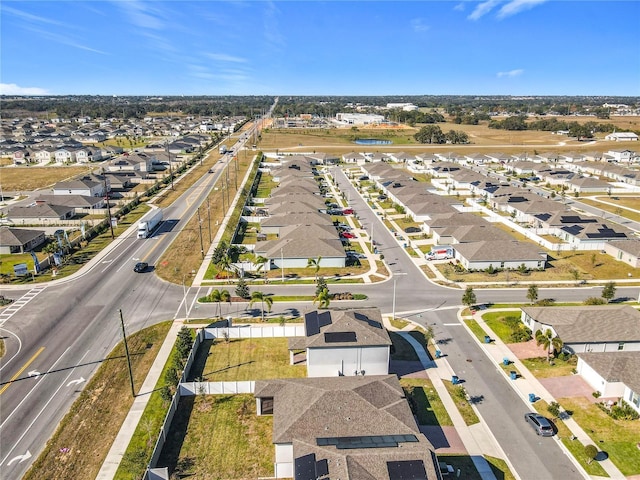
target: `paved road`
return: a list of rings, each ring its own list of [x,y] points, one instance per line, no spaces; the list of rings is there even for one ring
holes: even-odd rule
[[[171,207],[165,210],[165,222],[152,238],[143,240],[133,238],[134,233],[119,241],[103,260],[76,280],[41,288],[18,312],[9,318],[0,316],[0,326],[7,345],[7,354],[0,365],[2,380],[0,384],[0,478],[20,478],[36,457],[62,417],[95,370],[120,338],[118,309],[122,307],[129,333],[188,311],[192,317],[213,316],[215,305],[195,307],[195,301],[203,292],[195,288],[188,290],[185,304],[183,287],[169,284],[150,274],[134,274],[131,269],[136,261],[143,260],[153,265],[204,198],[222,171],[219,167],[215,173],[203,176]],[[380,220],[357,194],[342,172],[336,173],[338,183],[348,194],[361,220],[369,230],[373,224],[375,240],[394,272],[405,273],[392,280],[371,285],[354,285],[347,287],[350,291],[366,293],[369,297],[365,304],[377,306],[384,312],[391,312],[394,280],[396,287],[396,312],[404,312],[422,324],[435,324],[437,335],[452,339],[447,347],[452,366],[466,380],[470,394],[484,396],[479,408],[523,479],[531,478],[538,465],[544,465],[552,478],[575,478],[571,464],[551,442],[540,443],[521,420],[526,407],[513,392],[462,327],[456,326],[455,311],[460,302],[462,291],[429,283]],[[478,301],[508,302],[525,300],[526,289],[496,290],[477,290]],[[596,294],[593,288],[582,288],[555,290],[540,289],[540,297],[551,297],[561,300],[579,300]],[[302,313],[314,307],[310,303],[274,304],[274,313]],[[267,292],[282,292],[283,287],[295,294],[314,291],[313,285],[284,287],[266,286],[260,288]],[[618,288],[618,293],[637,298],[637,288]],[[10,294],[15,298],[27,291],[27,287],[20,287]],[[344,302],[343,306],[362,306],[362,302]],[[239,305],[231,305],[231,314],[238,313]]]

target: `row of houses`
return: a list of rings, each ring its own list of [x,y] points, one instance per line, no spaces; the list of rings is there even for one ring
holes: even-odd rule
[[[326,213],[325,199],[321,194],[324,190],[318,174],[314,167],[316,163],[314,159],[303,156],[291,156],[281,162],[265,164],[262,168],[263,174],[270,174],[278,186],[272,190],[271,195],[253,210],[259,210],[260,233],[266,238],[275,234],[276,238],[259,242],[255,245],[254,253],[268,259],[270,268],[303,268],[307,266],[308,259],[321,257],[321,267],[345,267],[346,255],[342,241],[330,215]]]
[[[247,120],[245,116],[239,116],[223,118],[209,117],[192,117],[152,116],[141,119],[98,118],[94,119],[87,116],[83,116],[74,119],[60,118],[46,120],[29,118],[25,119],[13,118],[4,118],[0,120],[1,137],[0,148],[1,155],[9,155],[18,148],[49,147],[77,144],[78,146],[99,143],[109,139],[121,137],[139,138],[162,137],[176,138],[198,134],[208,134],[212,132],[229,133],[234,131]]]
[[[512,162],[527,161],[535,163],[545,163],[549,164],[568,163],[587,161],[597,162],[640,163],[640,156],[637,152],[627,149],[612,149],[605,153],[599,152],[592,152],[578,153],[574,152],[560,153],[549,152],[545,153],[530,154],[525,152],[518,154],[490,153],[486,154],[475,153],[461,154],[454,152],[416,154],[403,152],[370,152],[366,153],[358,152],[345,153],[341,157],[342,163],[361,165],[365,163],[373,163],[384,161],[395,163],[407,163],[428,164],[433,162],[448,161],[463,165],[507,164]]]
[[[455,258],[465,269],[472,270],[492,268],[516,269],[524,265],[528,269],[544,269],[547,255],[536,246],[529,243],[517,241],[485,219],[475,214],[464,212],[464,202],[456,198],[437,194],[430,184],[416,181],[404,171],[386,163],[364,164],[361,169],[390,200],[403,207],[406,213],[416,222],[422,223],[422,229],[428,234],[432,235],[436,243],[455,244]]]
[[[14,146],[11,152],[13,163],[17,165],[24,164],[35,164],[39,165],[80,163],[84,164],[106,160],[124,154],[123,148],[115,146],[106,146],[98,147],[84,144],[80,142],[67,142],[63,144],[52,142],[43,142],[25,147]],[[194,134],[176,139],[167,144],[151,144],[140,150],[144,153],[156,153],[167,152],[176,155],[192,153],[211,142],[211,135],[201,134]]]

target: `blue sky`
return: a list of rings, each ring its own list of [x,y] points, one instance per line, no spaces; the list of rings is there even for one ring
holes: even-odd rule
[[[246,1],[143,1],[133,0],[45,1],[3,0],[0,5],[1,41],[0,94],[193,95],[415,95],[423,94],[508,95],[640,95],[640,1],[503,0],[469,1]]]

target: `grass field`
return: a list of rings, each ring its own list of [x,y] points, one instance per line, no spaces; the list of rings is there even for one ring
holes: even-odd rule
[[[629,208],[638,209],[637,200],[629,199],[628,198],[623,201],[623,197],[616,197],[620,200],[617,200],[600,197],[600,200],[594,199],[580,199],[580,201],[586,204],[634,221],[640,221],[640,213],[629,210]],[[615,204],[617,205],[611,205],[611,203]]]
[[[179,407],[172,423],[167,442],[159,461],[160,465],[169,466],[169,471],[179,474],[179,478],[189,477],[206,480],[223,479],[239,479],[269,477],[273,475],[273,463],[275,459],[275,450],[272,442],[273,416],[257,416],[255,398],[251,395],[197,395],[181,398]]]
[[[190,373],[190,381],[201,376],[208,381],[238,381],[277,378],[297,378],[306,376],[306,367],[302,365],[290,365],[286,338],[263,338],[259,339],[231,339],[227,342],[223,339],[203,342],[198,352],[196,359]]]
[[[571,376],[577,364],[577,357],[573,356],[566,360],[561,360],[557,358],[553,359],[553,363],[549,362],[546,357],[539,357],[520,360],[533,375],[537,378],[547,378],[565,376]]]
[[[197,271],[202,261],[200,245],[200,233],[197,213],[194,214],[181,232],[177,234],[171,245],[156,264],[156,273],[162,278],[168,281],[179,284],[184,280],[186,284],[190,284],[192,278],[192,272]],[[209,221],[211,225],[211,234],[213,239],[226,213],[223,207],[229,207],[226,203],[227,192],[222,190],[213,190],[209,196],[209,212],[205,201],[201,210],[201,218],[203,222],[202,235],[204,251],[206,253],[210,245],[209,240]],[[248,155],[239,155],[238,187],[251,164],[253,157]],[[229,189],[228,196],[231,201],[236,194],[235,183],[236,173],[234,168],[229,167]],[[230,220],[228,230],[234,232],[239,216],[239,212]]]
[[[26,263],[29,271],[29,277],[31,277],[31,272],[33,272],[34,266],[34,262],[31,254],[0,254],[0,274],[8,275],[12,277],[14,276],[14,265],[19,264]]]
[[[412,379],[406,378],[399,381],[416,416],[419,425],[429,425],[452,426],[454,425],[430,380],[426,379]]]
[[[460,385],[453,385],[451,381],[444,380],[443,382],[466,424],[467,426],[479,423],[480,421],[472,407],[462,394],[464,392],[464,388]]]
[[[133,402],[130,389],[127,365],[124,354],[124,346],[120,343],[104,361],[64,418],[43,451],[23,478],[25,480],[47,479],[56,480],[95,478]],[[131,356],[135,384],[139,389],[150,368],[172,322],[164,322],[129,336],[128,345]],[[60,451],[64,447],[69,451]]]
[[[0,168],[0,176],[2,179],[2,187],[5,192],[21,192],[30,191],[51,186],[58,182],[72,178],[82,174],[90,173],[91,168],[86,166],[63,166],[49,167],[32,166],[28,167],[4,167]]]
[[[601,410],[586,399],[573,397],[557,399],[559,403],[565,410],[572,411],[573,418],[591,438],[597,447],[608,454],[611,460],[625,476],[636,475],[640,474],[640,450],[636,446],[640,438],[640,421],[630,421],[614,420]]]

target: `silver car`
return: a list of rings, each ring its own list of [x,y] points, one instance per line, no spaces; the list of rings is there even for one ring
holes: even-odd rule
[[[526,413],[524,416],[525,420],[535,431],[537,435],[544,436],[554,436],[554,429],[552,425],[548,419],[541,415],[536,413]]]

